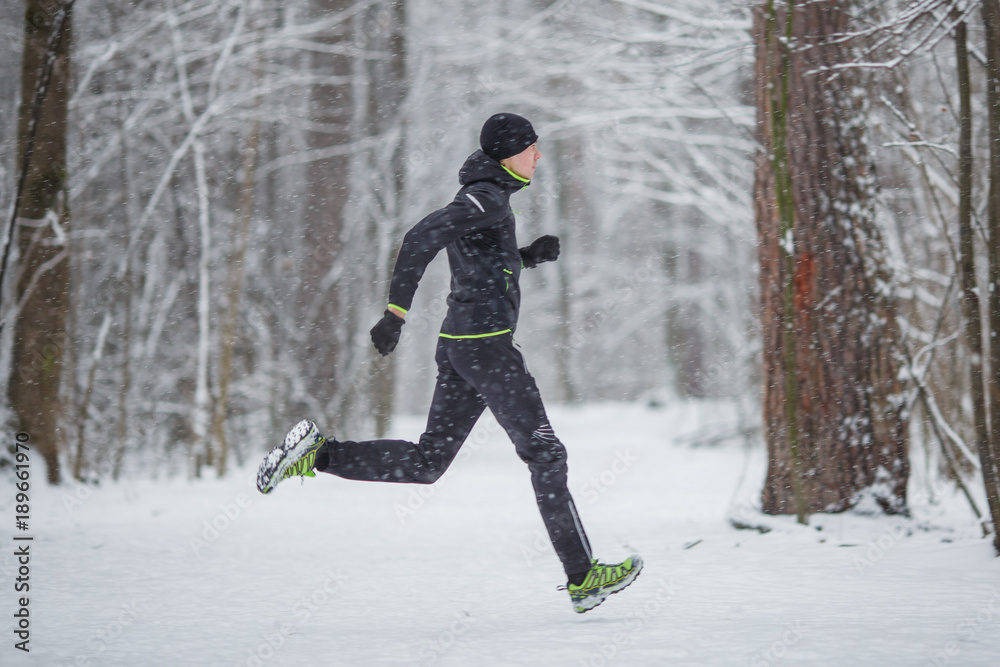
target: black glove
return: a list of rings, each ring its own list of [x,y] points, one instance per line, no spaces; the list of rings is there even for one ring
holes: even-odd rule
[[[370,331],[371,338],[376,349],[382,356],[388,356],[396,347],[400,337],[402,327],[405,322],[404,319],[394,314],[387,309],[382,318]]]
[[[558,258],[560,250],[558,237],[551,235],[544,235],[532,242],[529,246],[519,249],[524,268],[533,268],[539,264],[550,261],[554,261]]]

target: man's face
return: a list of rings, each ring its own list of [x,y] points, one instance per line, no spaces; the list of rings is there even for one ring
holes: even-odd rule
[[[532,144],[522,152],[511,157],[501,160],[501,164],[519,176],[530,181],[536,168],[536,163],[542,156],[536,144]]]

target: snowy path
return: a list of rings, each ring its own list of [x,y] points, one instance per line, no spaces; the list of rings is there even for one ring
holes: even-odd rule
[[[0,584],[4,634],[1,665],[482,665],[597,666],[606,665],[1000,665],[1000,567],[958,497],[940,488],[941,503],[927,504],[922,482],[913,481],[915,519],[815,516],[809,529],[782,518],[770,534],[733,530],[726,513],[757,495],[764,468],[763,452],[738,446],[696,447],[674,444],[675,436],[697,430],[726,414],[718,405],[686,404],[658,410],[631,405],[600,405],[550,411],[555,430],[570,449],[571,485],[598,558],[616,561],[635,549],[647,562],[636,584],[586,615],[573,614],[565,592],[555,590],[563,577],[534,506],[527,471],[492,420],[483,420],[448,475],[434,487],[358,483],[328,477],[285,483],[270,497],[257,495],[249,468],[227,480],[140,482],[104,486],[75,504],[76,488],[32,489],[31,655],[13,649],[12,504],[6,496],[2,502]],[[402,417],[395,428],[399,436],[416,437],[422,420]]]

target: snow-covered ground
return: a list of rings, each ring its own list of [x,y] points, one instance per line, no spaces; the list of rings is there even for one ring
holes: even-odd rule
[[[433,487],[352,482],[328,476],[286,482],[267,498],[256,494],[249,467],[224,480],[154,482],[142,480],[90,487],[43,488],[41,461],[35,461],[31,512],[30,655],[14,649],[14,508],[11,488],[0,499],[0,584],[4,634],[0,665],[373,665],[538,666],[1000,665],[1000,566],[962,499],[945,483],[929,483],[918,460],[911,486],[913,519],[841,515],[813,516],[810,528],[769,516],[770,533],[733,529],[728,516],[759,520],[754,509],[765,467],[764,451],[734,442],[693,447],[686,436],[730,419],[726,405],[676,402],[662,409],[619,403],[549,410],[553,425],[570,450],[571,486],[597,556],[611,562],[638,551],[647,563],[633,586],[583,616],[572,613],[560,570],[534,506],[527,469],[487,414],[449,472]],[[417,437],[422,419],[397,419],[396,436]]]

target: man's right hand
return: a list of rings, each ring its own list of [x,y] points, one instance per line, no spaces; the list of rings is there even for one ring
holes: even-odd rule
[[[400,337],[402,327],[405,322],[404,319],[393,313],[387,308],[382,318],[370,331],[371,338],[376,349],[382,356],[388,356],[396,347]]]

